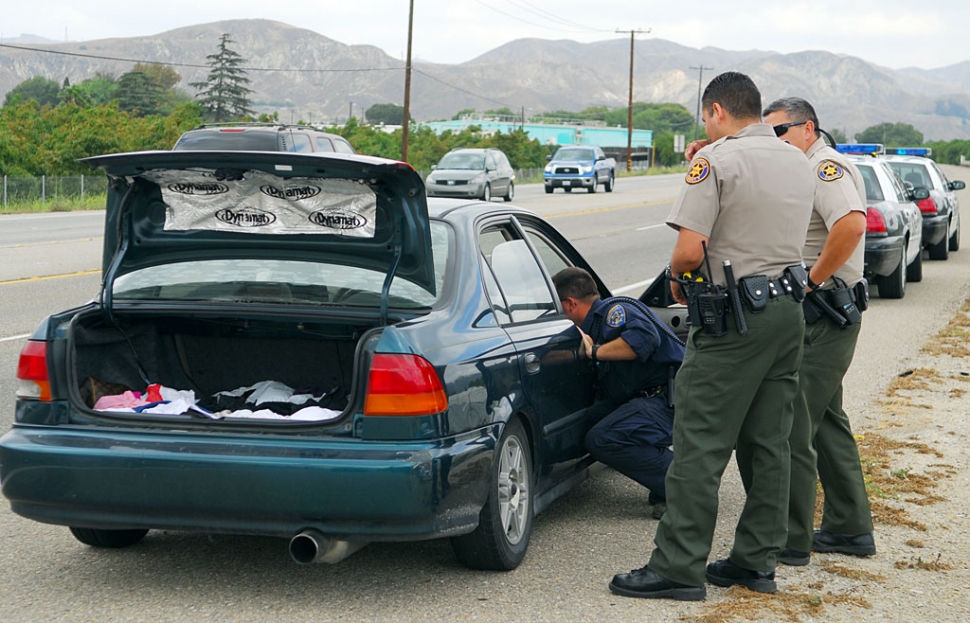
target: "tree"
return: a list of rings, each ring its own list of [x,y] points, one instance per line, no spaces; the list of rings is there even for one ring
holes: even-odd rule
[[[838,143],[848,143],[847,137],[844,131],[837,128],[831,130],[827,130],[834,140]]]
[[[56,106],[59,102],[59,94],[62,86],[57,82],[40,76],[36,76],[18,84],[5,95],[4,108],[19,100],[24,101],[34,100],[41,106]]]
[[[163,97],[161,88],[147,73],[140,71],[131,71],[121,76],[118,80],[116,94],[118,105],[121,110],[129,112],[137,116],[159,114]]]
[[[132,71],[145,73],[164,91],[172,89],[182,80],[182,76],[169,66],[158,63],[144,63],[138,62],[134,66]]]
[[[855,135],[856,141],[860,143],[879,143],[888,147],[915,146],[923,144],[923,134],[910,124],[887,122],[870,127]]]
[[[404,111],[402,107],[392,103],[374,104],[366,110],[365,115],[367,122],[374,124],[399,125],[403,124],[403,115]]]
[[[223,33],[220,38],[218,53],[206,56],[210,71],[205,82],[190,82],[190,86],[200,91],[196,96],[206,116],[217,122],[254,115],[250,105],[249,94],[254,92],[246,86],[250,81],[246,76],[246,71],[240,66],[247,61],[228,46],[233,42],[229,33]]]

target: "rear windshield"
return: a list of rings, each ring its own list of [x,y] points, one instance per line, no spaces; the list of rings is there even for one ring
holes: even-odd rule
[[[258,151],[278,151],[279,149],[276,131],[254,130],[201,130],[186,132],[179,140],[173,150]]]
[[[874,169],[869,166],[863,165],[856,165],[862,175],[865,186],[867,200],[871,202],[884,201],[884,196],[881,189]]]
[[[891,167],[904,182],[909,182],[915,187],[919,187],[931,189],[932,187],[928,174],[924,165],[890,161],[889,163]]]
[[[307,261],[252,259],[190,261],[153,266],[120,276],[113,283],[113,295],[116,300],[133,299],[138,300],[281,304],[379,308],[385,272],[339,264]],[[394,278],[389,290],[389,306],[393,308],[416,309],[432,307],[441,296],[451,244],[450,228],[441,221],[431,221],[432,248],[435,270],[436,294],[402,278]]]

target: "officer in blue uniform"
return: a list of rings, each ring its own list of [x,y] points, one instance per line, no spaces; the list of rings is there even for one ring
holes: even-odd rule
[[[591,456],[641,484],[650,491],[648,502],[653,506],[652,515],[659,520],[666,508],[665,475],[673,457],[671,450],[674,413],[670,388],[672,378],[684,357],[684,346],[669,329],[646,308],[633,299],[624,297],[600,298],[596,285],[590,274],[581,268],[569,267],[556,274],[553,280],[566,315],[577,325],[583,334],[584,343],[583,354],[598,367],[599,399],[588,411],[589,430],[584,441]]]

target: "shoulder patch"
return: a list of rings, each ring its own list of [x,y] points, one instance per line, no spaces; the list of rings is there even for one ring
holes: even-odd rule
[[[626,321],[626,312],[622,305],[616,304],[611,307],[607,313],[607,325],[613,328],[616,328],[624,325]]]
[[[830,160],[826,160],[820,164],[817,170],[817,174],[820,180],[827,182],[835,181],[843,177],[845,172],[842,166]]]
[[[696,184],[701,182],[708,177],[710,170],[710,164],[704,157],[693,159],[685,180],[689,184]]]

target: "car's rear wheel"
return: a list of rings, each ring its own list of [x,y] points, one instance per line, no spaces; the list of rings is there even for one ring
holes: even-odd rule
[[[513,200],[514,194],[514,183],[510,180],[508,187],[507,193],[503,198],[504,201],[509,202]]]
[[[907,272],[906,277],[908,282],[920,282],[922,279],[922,249],[920,249],[915,259],[907,268]]]
[[[80,542],[94,547],[109,548],[124,548],[137,544],[149,533],[147,529],[112,530],[70,527],[71,534]]]
[[[486,183],[483,190],[482,197],[483,201],[487,202],[491,201],[491,193],[490,184]]]
[[[958,251],[960,247],[960,225],[958,224],[956,231],[950,236],[949,241],[949,252]]]
[[[900,260],[895,270],[889,276],[876,276],[876,284],[879,290],[879,294],[880,298],[895,299],[900,299],[904,297],[906,286],[906,274],[905,247],[900,252]]]
[[[472,533],[452,538],[451,542],[457,558],[465,566],[476,569],[499,570],[510,570],[516,568],[524,558],[527,550],[532,528],[534,509],[532,497],[533,472],[529,440],[521,422],[516,418],[509,422],[501,439],[493,461],[489,496],[480,514],[479,525]]]
[[[928,255],[930,260],[947,260],[949,255],[949,239],[945,237],[938,242],[938,243],[928,246]]]
[[[610,176],[605,185],[604,186],[605,192],[609,193],[613,191],[615,183],[615,173],[611,172]]]

